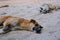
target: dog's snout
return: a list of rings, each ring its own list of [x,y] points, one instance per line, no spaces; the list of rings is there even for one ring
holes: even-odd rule
[[[35,27],[34,26],[33,31],[35,31],[37,33],[41,33],[41,31],[43,27],[39,25]]]
[[[40,28],[43,28],[41,25]]]

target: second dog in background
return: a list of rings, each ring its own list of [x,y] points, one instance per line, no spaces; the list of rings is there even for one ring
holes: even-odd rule
[[[40,13],[45,13],[43,14],[49,13],[54,10],[56,10],[60,9],[60,6],[58,5],[56,5],[45,3],[41,5],[40,8]]]

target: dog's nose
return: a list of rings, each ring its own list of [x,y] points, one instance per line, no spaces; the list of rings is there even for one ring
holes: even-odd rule
[[[34,31],[37,33],[41,33],[41,31],[43,27],[41,26],[37,26],[33,28],[33,32]]]

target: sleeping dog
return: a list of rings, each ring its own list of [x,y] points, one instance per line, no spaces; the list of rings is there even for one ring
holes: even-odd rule
[[[56,10],[60,9],[60,6],[58,5],[51,4],[47,3],[45,3],[41,5],[40,8],[40,12],[45,14],[51,12],[52,10]]]
[[[9,33],[7,32],[18,30],[22,30],[35,31],[37,33],[41,33],[41,31],[43,27],[42,26],[38,24],[39,23],[32,19],[31,20],[27,20],[23,18],[21,18],[10,16],[1,16],[0,19],[0,26],[1,26],[0,30],[0,34]]]

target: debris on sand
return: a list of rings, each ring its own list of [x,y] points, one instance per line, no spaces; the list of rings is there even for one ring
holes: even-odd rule
[[[9,7],[9,5],[3,5],[5,6],[0,6],[0,8],[7,7]]]

